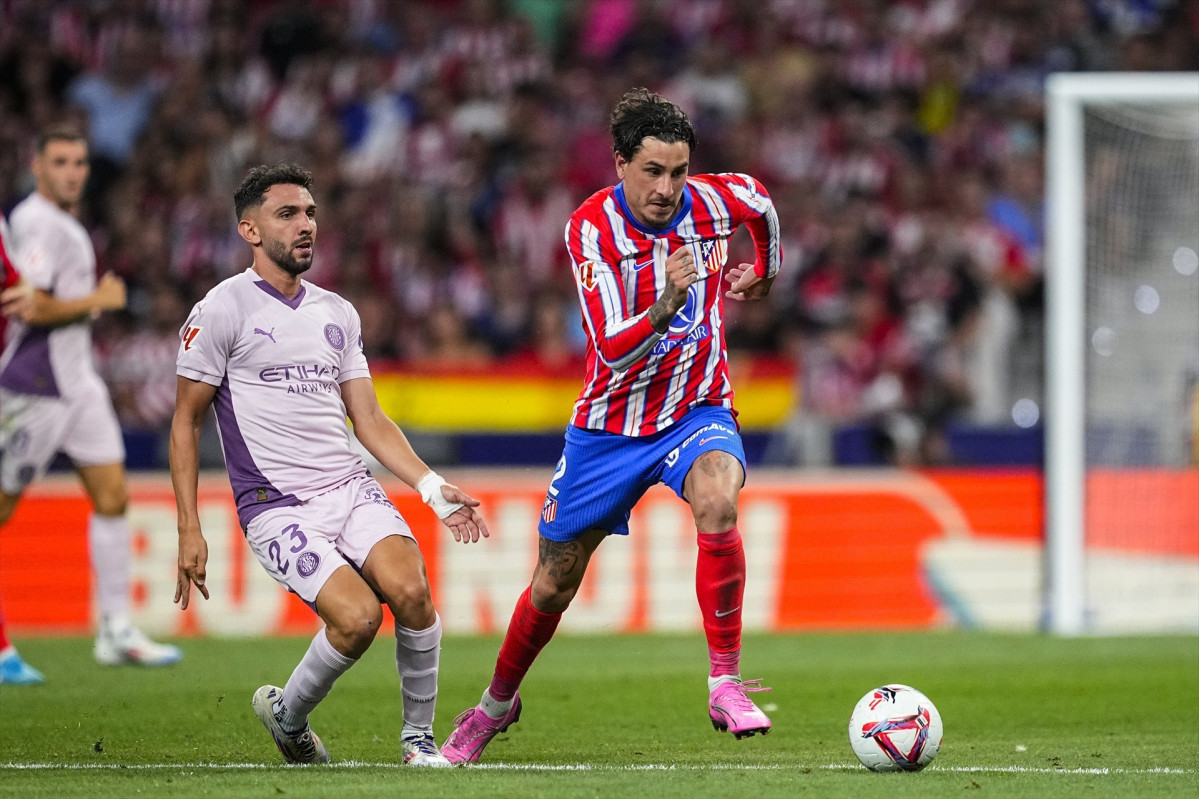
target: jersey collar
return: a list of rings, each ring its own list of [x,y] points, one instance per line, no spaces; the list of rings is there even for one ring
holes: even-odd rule
[[[295,296],[289,299],[250,268],[247,270],[247,274],[254,282],[257,287],[264,292],[294,310],[298,309],[306,294],[306,287],[302,284],[300,289]]]
[[[620,210],[627,222],[640,232],[649,236],[660,236],[669,234],[690,214],[692,203],[692,195],[689,183],[685,184],[680,207],[675,216],[665,228],[658,228],[645,225],[639,222],[627,204],[622,180],[614,189],[614,194]]]

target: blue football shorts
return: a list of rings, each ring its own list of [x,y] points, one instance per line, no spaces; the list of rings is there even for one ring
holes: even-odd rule
[[[566,432],[564,449],[548,488],[539,525],[539,535],[554,541],[572,541],[590,530],[599,529],[612,534],[627,535],[631,510],[649,488],[659,482],[665,483],[682,499],[685,479],[694,461],[703,453],[713,450],[728,452],[737,458],[745,473],[746,467],[743,445],[731,412],[723,407],[704,406],[695,409],[664,431],[648,436],[633,437],[569,426]]]

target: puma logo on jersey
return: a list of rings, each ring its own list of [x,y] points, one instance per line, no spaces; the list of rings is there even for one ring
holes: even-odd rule
[[[267,337],[274,343],[277,343],[273,336],[273,330],[274,330],[273,326],[269,332],[257,327],[255,327],[253,332]]]

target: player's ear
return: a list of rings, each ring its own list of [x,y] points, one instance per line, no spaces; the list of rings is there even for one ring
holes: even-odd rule
[[[242,238],[252,245],[257,245],[261,243],[261,236],[257,226],[253,220],[247,217],[243,217],[238,224],[238,231]]]

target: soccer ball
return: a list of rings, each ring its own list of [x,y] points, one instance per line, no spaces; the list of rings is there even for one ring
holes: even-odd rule
[[[866,694],[856,705],[849,720],[848,735],[854,753],[864,766],[875,772],[908,771],[919,771],[929,764],[937,755],[942,741],[943,729],[942,721],[936,708],[922,692],[905,685],[891,684],[876,688]]]

